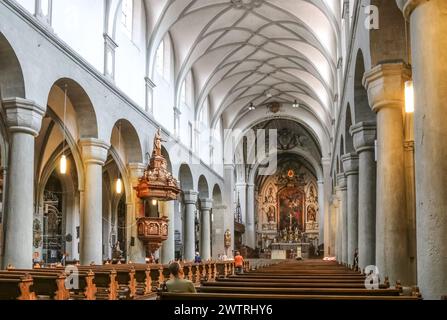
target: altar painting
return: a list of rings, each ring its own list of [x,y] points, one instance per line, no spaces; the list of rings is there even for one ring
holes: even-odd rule
[[[303,191],[298,188],[287,187],[281,190],[278,194],[278,205],[279,219],[278,230],[282,231],[287,229],[288,230],[297,230],[304,231],[304,221],[305,199],[305,195]]]

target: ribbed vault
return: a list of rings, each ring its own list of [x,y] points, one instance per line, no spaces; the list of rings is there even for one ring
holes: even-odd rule
[[[252,102],[256,107],[277,101],[284,106],[290,106],[296,101],[314,116],[323,129],[329,131],[336,85],[337,45],[339,30],[336,15],[340,1],[325,0],[150,0],[149,11],[152,5],[153,32],[149,44],[150,74],[152,74],[156,50],[164,37],[169,33],[172,40],[175,53],[175,83],[177,104],[181,85],[191,70],[194,76],[195,94],[194,103],[197,116],[204,105],[209,106],[212,127],[222,118],[224,125],[229,126],[249,112],[248,107]]]

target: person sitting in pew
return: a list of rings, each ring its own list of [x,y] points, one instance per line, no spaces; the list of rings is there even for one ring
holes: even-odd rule
[[[180,264],[176,262],[169,264],[169,270],[171,274],[173,277],[173,279],[167,281],[166,284],[167,290],[168,292],[179,293],[196,293],[196,290],[192,281],[183,279],[180,278],[181,274],[182,270],[181,272]]]

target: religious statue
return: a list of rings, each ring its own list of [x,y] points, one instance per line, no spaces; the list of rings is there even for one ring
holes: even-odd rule
[[[266,212],[267,218],[268,223],[274,223],[276,222],[276,218],[275,209],[273,206],[270,206],[268,209],[267,214]]]
[[[155,135],[154,139],[153,152],[153,156],[159,156],[163,155],[161,153],[162,142],[167,142],[163,140],[162,141],[161,135],[161,131],[162,130],[158,129]]]
[[[270,187],[268,192],[268,196],[267,194],[265,201],[266,199],[266,203],[273,203],[275,202],[275,198],[273,193],[273,189],[274,188]]]
[[[310,208],[308,208],[308,212],[307,221],[309,222],[313,221],[314,223],[316,220],[316,212],[314,208],[312,207]]]
[[[231,233],[229,229],[228,228],[225,232],[224,237],[224,245],[226,248],[230,248],[231,246]]]
[[[112,255],[113,259],[122,259],[122,255],[123,251],[120,248],[120,244],[117,240],[112,249]]]

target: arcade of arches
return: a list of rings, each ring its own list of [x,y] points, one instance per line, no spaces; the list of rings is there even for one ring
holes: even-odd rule
[[[44,264],[58,263],[65,253],[66,260],[100,264],[109,259],[142,262],[153,259],[166,263],[175,259],[193,260],[197,251],[203,260],[232,257],[236,249],[252,259],[332,259],[351,268],[377,266],[381,276],[405,286],[418,286],[424,298],[438,299],[447,294],[447,128],[442,120],[447,110],[447,2],[443,0],[175,0],[131,0],[79,1],[3,0],[0,7],[0,267],[31,268],[34,260]],[[165,235],[159,248],[143,239],[139,219],[157,219]],[[142,199],[138,187],[143,178],[164,180],[164,194]]]

